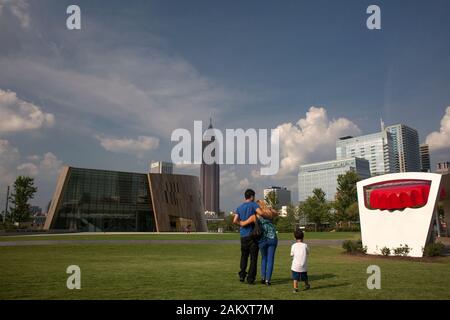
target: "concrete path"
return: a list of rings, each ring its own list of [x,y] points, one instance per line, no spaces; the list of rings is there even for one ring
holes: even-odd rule
[[[109,245],[132,244],[235,244],[239,244],[240,240],[162,240],[155,239],[153,240],[140,240],[124,239],[122,240],[35,240],[13,241],[6,241],[0,242],[0,247],[32,246],[53,245],[80,245],[103,244]],[[312,239],[305,242],[312,246],[341,246],[343,240],[329,239]],[[279,245],[291,245],[294,241],[286,240],[280,240]]]

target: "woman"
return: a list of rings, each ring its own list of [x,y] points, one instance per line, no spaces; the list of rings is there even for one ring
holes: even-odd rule
[[[263,215],[256,214],[244,221],[239,222],[242,227],[252,223],[259,223],[262,230],[262,234],[258,244],[262,258],[261,272],[262,278],[261,283],[263,284],[270,285],[273,270],[275,253],[278,242],[276,229],[271,220],[279,214],[276,210],[269,208],[263,200],[258,200],[257,203],[262,211]]]

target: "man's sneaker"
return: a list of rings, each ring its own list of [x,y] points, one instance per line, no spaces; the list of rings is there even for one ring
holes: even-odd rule
[[[255,280],[249,280],[247,277],[247,281],[249,285],[254,285],[255,284]]]
[[[308,285],[310,284],[306,285],[304,290],[306,291],[306,290],[310,289],[310,285]]]
[[[270,286],[271,284],[271,282],[267,280],[265,282],[266,286]]]
[[[265,284],[266,282],[266,280],[265,279],[261,279],[261,284]]]
[[[244,282],[245,280],[245,276],[241,276],[239,272],[238,274],[240,282]]]
[[[293,289],[293,293],[298,293],[298,289]]]

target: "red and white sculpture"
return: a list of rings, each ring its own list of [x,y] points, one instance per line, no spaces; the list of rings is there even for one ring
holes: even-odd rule
[[[441,186],[442,174],[410,172],[390,174],[374,177],[358,182],[357,187],[361,228],[362,244],[367,247],[367,254],[381,254],[381,248],[389,248],[392,254],[393,249],[407,245],[410,249],[409,256],[422,257],[424,247],[431,239],[434,227],[433,223],[435,220],[438,200],[441,196],[445,196],[445,189]]]

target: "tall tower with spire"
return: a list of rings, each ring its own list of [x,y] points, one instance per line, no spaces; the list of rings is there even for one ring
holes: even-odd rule
[[[220,172],[219,163],[206,164],[203,158],[200,170],[200,180],[202,193],[202,197],[205,211],[212,211],[219,215],[220,206],[219,202]],[[204,134],[202,142],[202,154],[206,147],[215,140],[215,136],[208,134],[209,135]],[[210,117],[210,123],[207,129],[213,129],[212,123],[212,119]],[[211,156],[215,156],[214,152]]]

